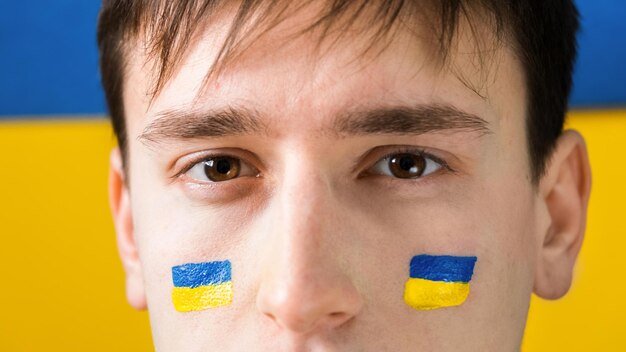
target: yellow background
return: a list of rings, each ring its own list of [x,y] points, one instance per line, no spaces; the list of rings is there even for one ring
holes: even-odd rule
[[[0,122],[0,288],[0,351],[144,351],[152,349],[148,318],[146,312],[135,312],[125,302],[123,272],[117,257],[113,228],[108,212],[106,188],[108,154],[115,141],[105,119],[65,120],[56,121]],[[578,112],[572,114],[569,126],[580,130],[587,139],[593,170],[593,186],[587,234],[571,291],[564,299],[551,302],[533,298],[523,351],[626,351],[626,228],[626,111]]]

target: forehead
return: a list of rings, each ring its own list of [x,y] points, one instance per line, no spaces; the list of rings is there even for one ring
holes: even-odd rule
[[[471,30],[466,21],[460,20],[458,33],[444,62],[427,26],[397,27],[390,39],[371,44],[371,37],[363,31],[345,35],[336,40],[331,36],[321,43],[315,34],[292,35],[309,22],[311,17],[303,12],[281,23],[272,30],[259,37],[225,65],[223,70],[207,79],[207,74],[215,63],[227,34],[233,15],[227,12],[213,18],[193,40],[189,50],[175,67],[173,75],[155,97],[150,96],[156,76],[155,62],[147,57],[143,45],[134,45],[129,54],[124,93],[128,130],[136,134],[162,111],[174,109],[200,109],[213,106],[240,105],[266,113],[280,119],[283,127],[289,122],[302,126],[299,116],[305,116],[307,121],[322,120],[349,108],[401,103],[446,103],[482,117],[494,124],[500,124],[504,120],[513,120],[519,128],[525,114],[525,89],[523,83],[521,66],[509,47],[498,45],[490,39],[489,28],[474,23]]]

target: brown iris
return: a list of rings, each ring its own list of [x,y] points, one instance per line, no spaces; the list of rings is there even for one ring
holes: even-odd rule
[[[395,177],[407,179],[410,178],[416,178],[422,175],[425,169],[426,164],[426,160],[423,156],[414,154],[405,153],[403,154],[399,154],[392,156],[389,160],[389,167],[391,172]]]
[[[217,182],[230,180],[238,176],[241,169],[241,165],[239,160],[235,158],[229,157],[216,157],[208,159],[204,163],[204,171],[207,177],[212,181]]]

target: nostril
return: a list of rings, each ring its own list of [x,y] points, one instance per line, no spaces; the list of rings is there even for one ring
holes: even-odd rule
[[[276,321],[276,317],[272,314],[268,312],[263,313],[266,315],[264,316],[266,316],[273,321]]]
[[[256,303],[258,311],[264,315],[264,321],[291,333],[306,334],[317,329],[325,330],[334,329],[352,320],[359,312],[363,304],[361,297],[349,278],[338,272],[336,268],[327,269],[313,265],[307,265],[302,268],[285,270],[284,266],[280,266],[269,274],[265,274],[257,292]]]
[[[334,312],[327,315],[327,321],[330,326],[334,327],[339,326],[345,323],[351,319],[352,315],[348,314],[345,312]]]

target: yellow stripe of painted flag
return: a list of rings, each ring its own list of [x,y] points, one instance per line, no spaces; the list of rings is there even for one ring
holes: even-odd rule
[[[172,298],[175,309],[180,312],[186,312],[195,311],[229,305],[232,301],[232,281],[213,285],[199,286],[194,288],[186,287],[174,287],[172,293]]]
[[[429,310],[446,307],[457,306],[463,303],[467,298],[469,294],[469,283],[459,282],[452,282],[434,281],[417,278],[409,278],[405,285],[404,299],[407,304],[412,307],[419,310]]]

